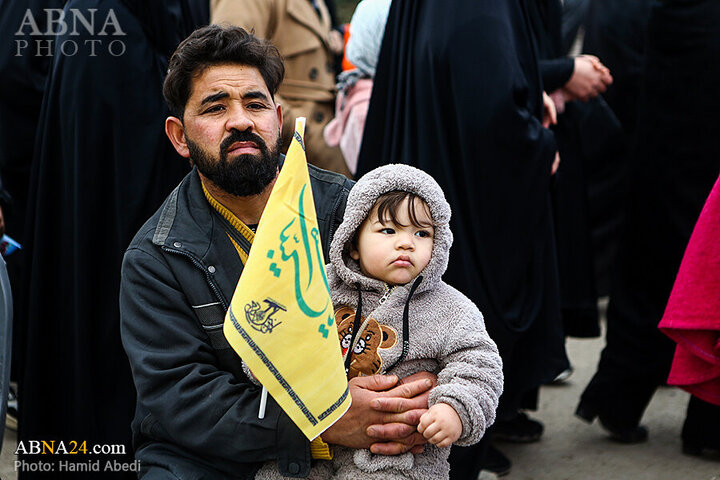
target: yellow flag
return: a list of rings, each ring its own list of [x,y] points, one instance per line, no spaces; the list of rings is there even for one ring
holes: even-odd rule
[[[224,322],[224,333],[230,344],[276,401],[311,441],[318,436],[344,414],[351,403],[325,270],[325,265],[305,155],[303,139],[305,118],[298,118],[295,133],[283,166],[261,218],[249,256],[234,294]]]

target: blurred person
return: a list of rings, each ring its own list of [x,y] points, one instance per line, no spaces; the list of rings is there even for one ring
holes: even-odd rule
[[[483,311],[488,332],[499,347],[506,381],[495,425],[525,441],[535,441],[543,434],[543,425],[520,410],[536,408],[538,387],[568,368],[561,322],[557,271],[550,202],[550,184],[557,154],[554,134],[543,126],[544,108],[554,113],[554,106],[543,101],[543,90],[530,26],[525,19],[525,0],[502,2],[468,0],[448,3],[394,0],[391,7],[380,56],[359,159],[358,175],[380,163],[408,163],[429,172],[443,188],[454,213],[451,224],[456,246],[445,277],[447,282],[467,294]],[[472,447],[454,448],[450,458],[452,478],[475,478],[483,466],[499,473],[508,473],[511,462],[484,440]]]
[[[682,431],[683,453],[699,456],[706,450],[720,450],[720,357],[717,346],[720,335],[720,234],[720,177],[716,182],[703,208],[686,250],[659,328],[677,343],[667,384],[676,385],[692,394]]]
[[[594,265],[594,255],[588,213],[587,183],[585,167],[590,157],[607,154],[605,149],[593,149],[588,139],[605,133],[596,131],[608,128],[599,123],[593,125],[585,119],[597,115],[593,110],[608,110],[607,106],[596,98],[612,84],[612,75],[597,57],[589,55],[568,57],[563,53],[561,29],[562,19],[562,4],[560,0],[533,0],[528,3],[529,18],[534,31],[539,53],[539,64],[544,86],[554,101],[558,112],[558,124],[552,127],[557,140],[562,166],[555,177],[552,191],[553,211],[557,249],[563,323],[566,335],[576,337],[598,337],[600,332]],[[566,379],[573,370],[567,370],[557,380]],[[609,126],[617,128],[617,122]]]
[[[586,21],[590,0],[562,0],[561,42],[562,48],[562,52],[565,54],[569,53],[577,40],[578,36]]]
[[[637,124],[637,147],[631,159],[629,178],[632,186],[627,203],[626,218],[619,246],[607,315],[606,346],[602,352],[596,372],[582,395],[575,414],[589,422],[597,418],[615,441],[634,444],[648,439],[648,430],[639,423],[657,387],[666,383],[675,347],[674,343],[657,329],[671,291],[686,246],[704,203],[720,170],[720,145],[716,133],[720,128],[720,95],[714,82],[720,73],[720,4],[711,0],[692,2],[668,0],[653,3],[648,28],[645,80]]]
[[[28,289],[26,346],[19,381],[20,414],[19,441],[24,442],[41,440],[86,443],[89,452],[93,445],[120,445],[125,454],[88,458],[132,462],[130,422],[136,401],[128,360],[120,342],[118,298],[122,255],[135,231],[190,168],[174,151],[163,133],[162,124],[168,112],[160,91],[169,56],[176,44],[199,24],[208,23],[208,7],[202,0],[177,0],[162,2],[103,0],[69,0],[64,11],[65,28],[60,20],[52,46],[52,63],[42,103],[33,162],[27,220],[26,265]],[[55,463],[55,473],[22,471],[20,478],[76,478],[79,474],[57,468],[58,455],[41,460]],[[92,472],[92,478],[132,478],[134,472]],[[21,29],[32,40],[33,25],[28,20]],[[20,458],[30,462],[41,459],[27,451]],[[72,19],[82,14],[87,24]],[[26,53],[36,54],[31,41]]]
[[[8,203],[7,202],[11,199],[7,192],[3,187],[1,176],[0,179],[0,238],[5,234],[5,221],[3,211],[3,205]]]
[[[339,76],[337,85],[338,95],[336,100],[335,117],[324,129],[324,137],[329,146],[339,146],[342,152],[350,172],[354,175],[357,169],[357,161],[361,144],[379,53],[391,0],[363,0],[357,6],[350,24],[350,36],[346,48],[346,59],[356,68],[344,72]]]
[[[8,202],[11,198],[5,189],[3,187],[2,178],[0,175],[0,238],[5,234],[5,223],[3,211],[2,206]]]
[[[31,48],[22,48],[35,42],[48,43],[54,36],[47,31],[53,29],[45,12],[49,9],[62,9],[66,0],[31,0],[24,2],[0,0],[0,174],[4,180],[5,195],[0,197],[7,233],[21,245],[25,245],[25,234],[30,176],[34,150],[34,144],[44,91],[53,55],[30,53]],[[12,365],[11,379],[16,382],[22,370],[23,353],[26,342],[23,307],[25,303],[25,248],[6,258],[8,276],[12,286],[14,314]],[[29,12],[37,28],[32,36],[16,35]],[[17,424],[17,411],[11,408],[8,412],[9,422]]]
[[[335,100],[335,73],[334,56],[341,53],[343,48],[342,36],[332,28],[330,13],[324,0],[211,0],[211,23],[216,24],[225,23],[242,27],[260,37],[268,40],[280,50],[286,64],[286,74],[278,93],[277,100],[283,107],[284,117],[282,137],[284,151],[288,148],[294,132],[295,118],[307,117],[304,141],[307,146],[307,157],[309,162],[321,168],[337,172],[347,176],[351,175],[339,148],[328,146],[323,137],[323,129],[334,116]]]
[[[614,145],[607,155],[587,158],[586,175],[588,186],[588,206],[595,258],[596,286],[599,295],[606,296],[610,294],[613,264],[622,230],[623,218],[628,192],[633,187],[628,177],[630,164],[634,153],[635,136],[638,125],[638,107],[641,99],[645,70],[645,56],[651,0],[589,0],[584,27],[583,52],[597,57],[612,71],[613,81],[602,96],[620,123],[621,129],[618,135],[603,141],[601,145]]]

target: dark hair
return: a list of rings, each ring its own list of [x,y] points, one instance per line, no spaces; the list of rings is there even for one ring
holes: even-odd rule
[[[169,63],[168,73],[163,86],[163,94],[173,116],[182,119],[186,105],[192,91],[192,81],[204,72],[208,67],[225,64],[245,65],[257,68],[262,76],[273,98],[283,78],[285,70],[282,58],[277,48],[265,40],[259,38],[237,26],[208,25],[195,30],[191,35],[181,42],[171,57]]]
[[[428,205],[423,199],[414,193],[402,191],[391,191],[382,195],[377,199],[373,208],[377,208],[377,217],[381,224],[385,225],[386,221],[389,220],[398,225],[407,226],[401,224],[397,219],[397,213],[400,206],[403,201],[408,197],[407,213],[412,225],[416,227],[425,227],[432,226],[425,223],[421,223],[417,217],[416,210],[417,200],[423,205]]]
[[[409,218],[412,225],[419,228],[424,228],[432,226],[421,222],[417,219],[416,209],[417,201],[424,205],[428,205],[421,197],[413,193],[404,191],[390,191],[378,197],[370,212],[364,221],[367,221],[374,210],[376,211],[377,217],[381,224],[385,226],[388,219],[397,225],[406,226],[397,220],[397,213],[401,204],[405,198],[409,198],[407,209]],[[353,247],[357,248],[360,227],[354,233],[350,243]]]

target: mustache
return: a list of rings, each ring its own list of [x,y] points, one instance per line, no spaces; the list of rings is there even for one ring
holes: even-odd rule
[[[261,151],[267,151],[267,146],[264,140],[258,135],[249,131],[232,130],[230,136],[223,140],[220,146],[220,151],[221,155],[226,156],[228,150],[233,143],[238,142],[254,142]]]

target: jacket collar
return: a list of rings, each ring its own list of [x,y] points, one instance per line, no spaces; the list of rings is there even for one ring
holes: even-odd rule
[[[243,268],[239,255],[229,238],[222,223],[205,197],[197,170],[193,169],[170,195],[163,206],[153,237],[153,243],[164,250],[189,257],[194,264],[217,282],[224,296],[221,300],[227,301],[232,295]]]

